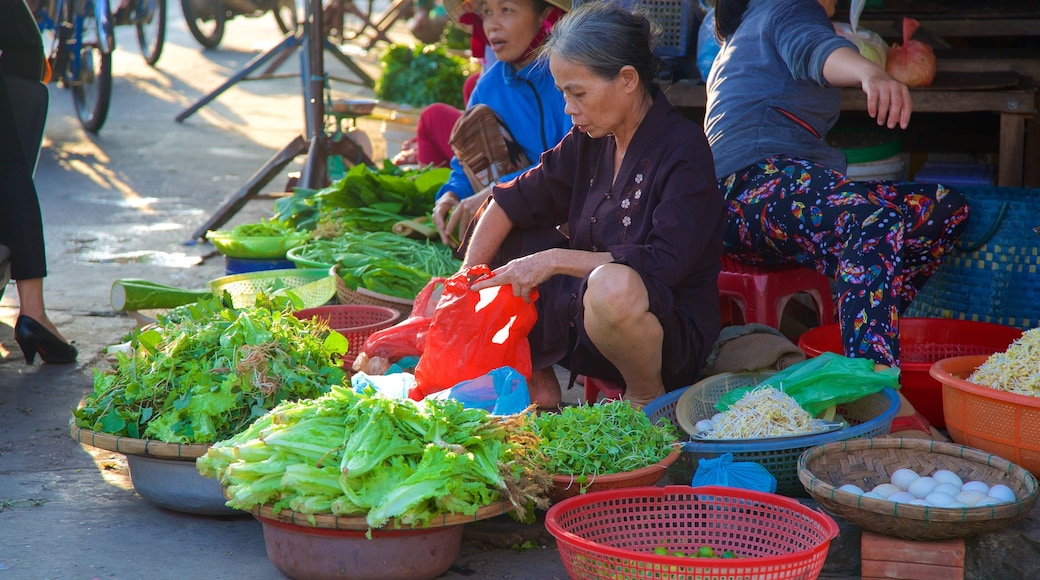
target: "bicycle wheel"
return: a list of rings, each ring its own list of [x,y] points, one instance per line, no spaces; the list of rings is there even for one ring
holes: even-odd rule
[[[272,11],[278,27],[285,34],[297,31],[301,25],[299,14],[295,0],[277,0],[276,6]]]
[[[166,16],[167,5],[165,0],[136,0],[134,19],[139,44],[142,54],[149,65],[155,66],[159,59],[162,51],[165,38]]]
[[[83,129],[96,134],[105,122],[108,113],[112,89],[112,68],[111,53],[103,50],[101,44],[103,35],[92,18],[81,20],[85,28],[74,35],[67,47],[70,54],[70,60],[66,77],[70,81],[74,107]],[[68,22],[74,22],[70,2],[65,5],[69,7]],[[86,13],[91,14],[93,10],[92,2],[87,1]],[[94,30],[90,30],[85,27],[95,26]],[[81,39],[77,46],[76,37]]]
[[[219,45],[223,37],[226,14],[222,0],[181,0],[181,5],[185,20],[191,34],[204,48],[213,49]]]

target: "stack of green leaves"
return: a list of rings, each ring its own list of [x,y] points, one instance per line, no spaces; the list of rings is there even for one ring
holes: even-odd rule
[[[428,215],[432,211],[435,193],[447,180],[450,170],[445,168],[402,169],[385,160],[381,167],[358,165],[351,167],[343,178],[320,190],[296,188],[292,196],[278,199],[275,203],[275,219],[289,222],[296,230],[314,230],[323,219],[339,219],[365,226],[366,231],[390,231],[392,215],[399,221]]]
[[[436,516],[446,514],[473,514],[480,508],[505,498],[521,509],[533,502],[541,503],[536,493],[523,491],[524,447],[510,439],[510,429],[481,409],[466,409],[454,399],[416,401],[386,398],[369,389],[362,393],[335,385],[328,394],[313,400],[284,403],[232,438],[215,444],[196,462],[201,475],[218,479],[225,488],[229,507],[246,510],[267,504],[277,512],[286,508],[302,513],[365,518],[371,528],[382,528],[393,518],[395,525],[425,526]]]
[[[381,74],[374,91],[379,99],[422,107],[438,102],[448,104],[462,110],[466,104],[462,100],[462,91],[465,80],[469,75],[479,70],[479,64],[471,63],[465,58],[449,54],[443,45],[421,45],[413,47],[401,45],[391,45],[380,58]]]
[[[543,469],[553,474],[581,476],[576,480],[584,484],[588,476],[612,474],[636,470],[659,462],[672,452],[674,444],[678,439],[675,429],[666,418],[652,424],[643,412],[620,399],[596,404],[564,407],[559,413],[542,413],[524,426],[540,439],[539,450],[544,457]]]
[[[282,401],[320,396],[346,377],[338,362],[340,356],[348,350],[347,338],[318,321],[296,319],[286,298],[269,298],[261,294],[252,308],[231,309],[217,298],[204,298],[159,316],[156,325],[131,332],[128,341],[116,354],[115,369],[94,372],[94,390],[74,413],[77,426],[99,432],[173,443],[203,444],[218,441],[238,432]]]

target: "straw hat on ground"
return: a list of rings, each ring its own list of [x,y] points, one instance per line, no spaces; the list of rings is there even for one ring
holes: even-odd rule
[[[467,13],[473,13],[479,11],[483,0],[442,0],[443,6],[449,17],[468,33],[472,33],[472,26],[468,24],[464,24],[460,22],[461,16]],[[544,0],[549,4],[568,12],[572,9],[572,0]]]

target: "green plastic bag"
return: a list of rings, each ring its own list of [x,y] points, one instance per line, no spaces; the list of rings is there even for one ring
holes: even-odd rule
[[[756,385],[733,390],[722,396],[715,405],[719,411],[724,411],[754,388],[773,387],[791,396],[808,412],[815,417],[830,407],[857,400],[866,396],[880,391],[887,387],[899,389],[899,368],[891,368],[874,372],[875,361],[863,358],[849,358],[835,353],[825,352],[818,356],[795,364],[767,378]]]

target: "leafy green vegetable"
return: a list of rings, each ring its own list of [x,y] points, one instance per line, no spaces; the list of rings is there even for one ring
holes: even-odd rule
[[[477,70],[477,65],[464,58],[449,54],[443,45],[428,45],[413,47],[392,44],[379,59],[382,73],[375,87],[376,96],[380,99],[418,106],[426,106],[436,102],[446,103],[462,110],[466,105],[462,100],[462,89],[466,78]]]
[[[371,528],[383,527],[392,519],[396,525],[426,525],[437,515],[452,513],[472,515],[481,507],[506,498],[522,511],[534,504],[544,505],[544,483],[535,484],[528,473],[530,469],[526,448],[514,439],[515,428],[479,409],[465,409],[460,402],[448,399],[417,402],[385,398],[369,390],[362,393],[337,385],[318,398],[281,404],[236,435],[211,447],[196,463],[201,475],[217,479],[227,487],[230,508],[248,510],[258,505],[272,505],[276,511],[287,508],[306,514],[327,513],[342,516],[365,516]]]
[[[293,317],[287,298],[268,298],[261,294],[253,308],[230,309],[218,298],[204,298],[161,315],[156,326],[130,332],[127,352],[117,352],[115,369],[94,371],[94,390],[74,413],[77,426],[116,435],[178,443],[210,443],[233,435],[281,401],[318,396],[345,379],[345,374],[335,361],[348,350],[347,338],[319,322]]]
[[[618,473],[642,468],[662,460],[672,451],[672,446],[678,439],[675,429],[667,419],[652,424],[646,415],[624,401],[617,400],[596,404],[565,407],[558,413],[543,413],[525,425],[541,440],[539,449],[544,457],[543,469],[555,474],[585,476]]]

